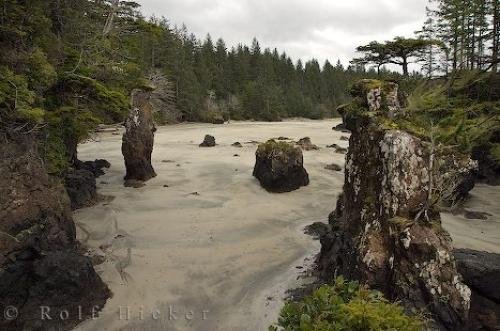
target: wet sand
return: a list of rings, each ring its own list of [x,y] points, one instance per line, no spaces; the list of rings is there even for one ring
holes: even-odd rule
[[[455,248],[467,248],[482,251],[486,251],[500,254],[500,187],[489,186],[482,184],[478,184],[471,193],[470,199],[465,203],[464,208],[471,211],[485,212],[490,214],[487,220],[475,220],[467,219],[462,215],[452,215],[448,213],[442,213],[442,219],[444,228],[450,233],[453,239],[453,244]]]
[[[325,146],[336,143],[346,148],[348,142],[339,140],[343,134],[331,130],[338,120],[271,123],[232,122],[228,125],[184,124],[158,128],[155,138],[153,164],[158,176],[139,189],[123,187],[124,166],[120,149],[122,136],[109,133],[99,134],[96,141],[79,145],[79,158],[84,159],[106,158],[112,165],[106,175],[98,178],[99,193],[116,197],[112,202],[77,211],[75,216],[80,240],[106,261],[95,267],[114,294],[97,319],[84,322],[78,329],[89,330],[264,330],[275,321],[286,289],[293,286],[300,270],[295,267],[303,264],[306,257],[317,253],[320,244],[303,233],[303,227],[315,221],[323,221],[334,208],[336,198],[342,187],[344,173],[323,169],[327,164],[334,163],[344,166],[344,156]],[[252,173],[257,145],[250,141],[263,141],[280,135],[297,140],[308,135],[321,150],[304,152],[304,161],[311,180],[310,185],[294,192],[283,194],[271,194],[262,189]],[[218,145],[213,148],[198,148],[205,134],[215,135]],[[236,140],[243,144],[243,148],[231,147]],[[127,321],[127,306],[131,314]]]
[[[291,121],[278,123],[234,122],[228,125],[184,124],[159,128],[156,134],[153,164],[158,176],[139,189],[123,187],[124,166],[121,151],[121,136],[103,132],[94,141],[79,146],[79,155],[82,160],[104,158],[113,164],[106,175],[98,179],[99,193],[116,197],[113,201],[77,211],[78,238],[90,248],[91,254],[101,255],[105,262],[95,267],[114,294],[98,317],[80,324],[78,330],[266,330],[276,319],[287,289],[297,285],[298,267],[310,262],[319,249],[319,243],[302,233],[304,226],[316,221],[324,221],[335,206],[336,198],[341,191],[344,178],[343,173],[323,169],[327,164],[336,163],[344,167],[344,156],[325,146],[334,143],[347,148],[347,142],[339,139],[344,134],[330,130],[340,121]],[[252,141],[263,141],[281,135],[295,140],[307,136],[322,149],[304,152],[305,166],[310,176],[311,184],[294,192],[283,194],[268,194],[252,176],[256,146]],[[456,246],[500,253],[500,208],[498,204],[499,189],[479,185],[467,207],[473,210],[486,211],[492,214],[488,221],[467,220],[461,216],[443,214],[443,224],[450,233]],[[215,135],[218,145],[213,148],[198,148],[205,134]],[[243,148],[231,147],[236,140],[243,144]]]

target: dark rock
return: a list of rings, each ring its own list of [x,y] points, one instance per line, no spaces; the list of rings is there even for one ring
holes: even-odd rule
[[[125,187],[140,188],[145,186],[145,182],[140,180],[129,179],[124,181],[124,185]]]
[[[254,168],[253,175],[259,180],[262,187],[271,192],[279,193],[292,191],[309,184],[309,177],[307,172],[303,166],[303,157],[301,149],[285,142],[276,142],[271,140],[266,143],[259,145],[256,154],[256,163]]]
[[[336,126],[332,128],[332,130],[345,133],[350,133],[350,132],[349,128],[348,130],[345,124],[343,123],[341,123]]]
[[[275,138],[275,140],[282,141],[291,140],[290,138],[282,136],[281,136],[277,138]]]
[[[325,223],[321,222],[316,222],[314,223],[309,225],[305,228],[304,232],[309,235],[319,238],[324,237],[327,233],[331,231],[331,229],[329,225]]]
[[[456,260],[458,270],[463,277],[465,283],[477,292],[495,302],[500,303],[500,254],[497,254],[466,249],[456,249],[453,253]]]
[[[327,148],[331,148],[335,149],[335,152],[341,154],[345,154],[347,153],[347,149],[340,146],[336,144],[331,144],[333,145],[328,145]]]
[[[472,151],[472,158],[478,162],[478,168],[477,177],[480,181],[490,185],[500,185],[500,163],[493,156],[491,152],[492,148],[489,144],[485,144],[478,146],[474,147]],[[497,132],[491,140],[496,141],[496,144],[500,143],[500,132]]]
[[[83,161],[77,160],[74,165],[75,169],[79,170],[83,169],[92,172],[96,178],[97,178],[105,174],[104,169],[103,171],[104,168],[109,169],[111,165],[107,160],[101,159],[97,159],[94,161]]]
[[[308,137],[303,137],[305,138],[301,138],[296,144],[302,148],[302,150],[308,151],[315,150],[319,150],[319,147],[316,145],[312,144],[311,139]]]
[[[0,313],[0,330],[63,330],[70,329],[80,322],[77,312],[78,306],[82,306],[82,319],[92,316],[92,307],[96,305],[96,310],[101,309],[110,293],[106,286],[95,272],[89,259],[77,254],[76,230],[72,218],[69,198],[60,181],[47,175],[36,147],[35,138],[28,136],[4,139],[0,143],[0,227],[0,275],[0,311],[4,312],[7,306],[17,307],[18,319],[8,319],[6,315]],[[47,306],[55,313],[59,308],[70,311],[69,319],[40,320],[40,306]]]
[[[125,161],[126,171],[125,180],[133,180],[146,181],[156,176],[156,174],[151,163],[151,155],[153,150],[154,138],[154,133],[156,130],[153,119],[152,107],[150,103],[151,91],[134,90],[132,93],[132,107],[124,125],[126,130],[123,136],[122,143],[122,152]]]
[[[340,140],[343,141],[349,141],[349,137],[345,136],[341,136]]]
[[[64,176],[65,187],[71,202],[71,208],[75,210],[80,208],[92,206],[98,202],[99,198],[96,187],[96,179],[94,173],[88,170],[83,169],[79,170],[69,169]]]
[[[330,215],[329,222],[332,230],[321,237],[321,251],[318,261],[323,278],[328,281],[339,275],[358,281],[382,292],[390,300],[399,300],[408,311],[428,310],[440,326],[450,329],[460,329],[466,325],[469,310],[470,289],[461,282],[452,254],[451,239],[441,227],[439,212],[428,205],[429,175],[429,147],[415,136],[401,130],[387,130],[381,123],[388,116],[397,116],[399,110],[386,99],[394,97],[395,89],[391,90],[392,83],[383,88],[375,87],[382,95],[373,97],[353,94],[362,100],[359,112],[346,113],[346,126],[352,133],[346,162],[344,191],[337,204],[337,210]],[[381,114],[376,116],[367,112],[372,108]],[[370,93],[373,89],[362,87],[363,93]],[[425,208],[428,219],[421,219]]]
[[[476,211],[464,210],[464,217],[471,220],[488,220],[488,217],[493,215],[486,212],[480,212]]]
[[[329,170],[335,171],[339,172],[337,171],[342,171],[343,169],[342,167],[336,164],[331,164],[324,167],[326,168],[324,169]]]
[[[335,152],[339,154],[347,154],[348,149],[347,151],[347,149],[342,147],[337,147],[339,148],[335,148]]]
[[[205,135],[203,142],[198,146],[203,147],[212,147],[216,146],[216,142],[214,137],[210,135]]]
[[[472,290],[470,317],[470,330],[496,330],[500,324],[500,254],[476,251],[467,249],[458,249],[453,252],[456,260],[458,270],[465,282]]]
[[[241,148],[243,147],[241,143],[240,142],[236,142],[234,143],[230,146]]]
[[[240,155],[238,154],[234,154],[233,157],[240,157]]]

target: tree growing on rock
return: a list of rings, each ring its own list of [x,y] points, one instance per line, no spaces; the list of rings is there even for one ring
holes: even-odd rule
[[[396,37],[394,40],[381,43],[374,41],[366,45],[357,47],[357,51],[364,53],[364,57],[355,59],[351,62],[361,64],[375,64],[379,73],[380,73],[380,67],[385,64],[395,64],[401,66],[404,75],[409,76],[409,64],[411,63],[420,61],[419,54],[425,49],[431,45],[439,45],[440,41],[417,38],[412,38]]]

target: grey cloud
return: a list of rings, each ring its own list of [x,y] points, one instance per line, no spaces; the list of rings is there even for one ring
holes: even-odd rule
[[[333,62],[339,57],[344,63],[354,55],[354,50],[357,45],[376,39],[390,39],[396,35],[409,35],[421,25],[425,18],[425,6],[428,0],[312,0],[308,1],[296,0],[188,0],[181,1],[166,0],[142,0],[143,11],[148,15],[165,16],[174,24],[180,25],[185,22],[188,30],[203,38],[208,32],[215,38],[221,37],[231,46],[241,43],[249,43],[255,35],[264,47],[277,47],[281,51],[285,51],[295,59],[301,58],[305,60],[314,57],[322,61],[328,58]]]

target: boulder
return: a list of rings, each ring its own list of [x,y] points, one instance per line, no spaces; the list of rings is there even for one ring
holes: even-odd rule
[[[72,218],[69,197],[59,180],[51,177],[47,174],[38,152],[35,137],[27,135],[19,137],[0,138],[0,237],[0,311],[5,312],[10,305],[18,310],[18,317],[12,320],[5,314],[0,314],[0,330],[50,330],[70,329],[81,321],[75,312],[82,306],[82,320],[92,315],[92,306],[96,311],[100,310],[111,293],[95,272],[89,259],[79,254],[77,248],[75,224]],[[66,309],[71,313],[68,319],[40,320],[40,306],[46,306],[55,309]]]
[[[277,142],[273,140],[269,141],[259,146],[256,152],[256,161],[253,174],[260,182],[261,186],[265,188],[267,191],[279,193],[292,191],[309,184],[309,177],[307,172],[303,166],[303,157],[301,149],[285,142]]]
[[[464,283],[468,285],[472,291],[470,318],[470,329],[475,330],[496,330],[500,324],[500,254],[476,251],[467,249],[458,249],[454,251],[454,256],[457,262],[457,269],[464,279]]]
[[[381,83],[379,92],[366,96],[373,90],[368,87],[355,86],[366,95],[353,94],[361,100],[358,111],[346,112],[346,126],[352,133],[346,161],[344,188],[335,212],[330,215],[329,223],[332,230],[321,237],[321,251],[318,262],[323,278],[329,280],[339,275],[356,280],[382,292],[389,300],[399,300],[410,313],[425,310],[430,312],[439,326],[450,329],[460,329],[466,325],[469,311],[471,291],[462,281],[456,267],[452,252],[451,240],[440,224],[439,212],[429,203],[430,171],[430,154],[427,143],[404,131],[389,129],[383,124],[388,117],[397,116],[400,111],[392,104],[386,104],[387,97],[394,98],[394,85]],[[379,115],[373,116],[372,111],[377,111]]]
[[[125,130],[122,141],[122,152],[125,161],[126,171],[125,180],[135,180],[146,181],[156,176],[151,161],[151,155],[153,150],[154,138],[154,133],[156,130],[153,119],[152,107],[149,100],[151,95],[151,91],[135,90],[132,93],[132,107],[125,122]]]
[[[241,143],[240,142],[236,142],[231,145],[231,146],[239,148],[242,148],[243,147]]]
[[[104,168],[109,169],[111,165],[107,160],[101,159],[97,159],[94,161],[83,161],[77,160],[74,165],[74,168],[78,170],[84,169],[89,171],[93,173],[96,178],[97,178],[105,174],[104,169],[103,171]]]
[[[91,206],[97,203],[99,198],[96,187],[96,178],[93,172],[84,169],[76,170],[71,168],[64,174],[64,182],[71,204],[71,208],[74,210]]]
[[[478,293],[500,304],[500,254],[497,254],[466,249],[457,249],[453,252],[456,260],[458,270],[463,277],[465,283]]]
[[[301,138],[298,142],[295,143],[303,150],[308,151],[315,150],[319,150],[319,147],[316,145],[312,144],[311,139],[308,137],[303,137],[305,138]]]
[[[342,123],[338,124],[339,125],[333,127],[332,130],[344,133],[350,133],[350,132],[347,128],[344,123]]]
[[[331,164],[324,167],[326,168],[324,169],[329,170],[335,171],[339,172],[337,171],[342,171],[343,169],[342,167],[336,164]]]
[[[214,137],[210,135],[205,135],[203,142],[198,146],[201,147],[212,147],[216,146],[216,144],[215,137]]]

